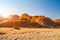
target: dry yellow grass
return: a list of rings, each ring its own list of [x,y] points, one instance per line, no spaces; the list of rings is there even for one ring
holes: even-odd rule
[[[43,28],[20,28],[20,30],[17,30],[13,28],[0,28],[0,40],[60,40],[60,29],[55,29]]]

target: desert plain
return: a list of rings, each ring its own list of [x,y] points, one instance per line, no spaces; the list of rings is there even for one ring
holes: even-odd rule
[[[60,40],[60,29],[47,28],[21,28],[18,30],[19,29],[9,28],[0,28],[0,40]]]

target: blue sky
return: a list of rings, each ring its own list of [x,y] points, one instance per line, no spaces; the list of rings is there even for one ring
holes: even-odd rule
[[[26,13],[30,15],[42,15],[52,18],[50,19],[54,19],[58,18],[56,19],[60,18],[60,0],[0,0],[0,14],[6,16],[9,14],[13,14],[14,13],[20,15],[23,13]]]

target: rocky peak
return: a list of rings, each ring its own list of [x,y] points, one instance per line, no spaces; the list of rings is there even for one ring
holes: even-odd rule
[[[19,16],[15,14],[16,15],[10,15],[9,18],[15,18],[13,19],[19,18]]]

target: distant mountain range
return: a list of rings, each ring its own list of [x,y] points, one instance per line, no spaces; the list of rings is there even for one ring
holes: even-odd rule
[[[43,16],[31,16],[25,13],[20,16],[16,15],[11,15],[7,18],[4,18],[0,16],[0,27],[19,27],[32,28],[59,28],[60,26],[60,19],[53,20],[47,17]]]

